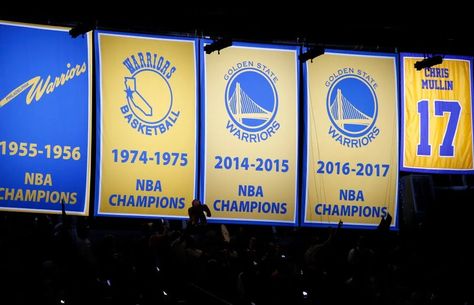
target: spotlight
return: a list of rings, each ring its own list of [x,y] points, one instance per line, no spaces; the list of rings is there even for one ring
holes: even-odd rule
[[[417,69],[415,70],[420,70],[424,68],[428,68],[438,64],[440,64],[444,61],[443,60],[442,56],[435,56],[431,57],[427,57],[420,61],[417,61],[414,65],[414,67]]]
[[[305,62],[308,60],[311,60],[319,56],[324,54],[325,53],[325,49],[322,47],[315,47],[311,48],[306,52],[299,55],[299,57],[300,61]]]
[[[221,39],[215,40],[214,42],[203,47],[206,53],[206,54],[210,54],[215,51],[219,51],[218,52],[220,55],[220,50],[232,46],[232,40],[230,39],[223,38]]]
[[[70,36],[73,38],[75,38],[88,32],[94,29],[93,23],[91,22],[86,22],[82,23],[82,22],[80,23],[69,31]]]

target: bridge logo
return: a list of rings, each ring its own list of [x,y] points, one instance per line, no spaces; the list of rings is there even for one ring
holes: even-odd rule
[[[232,76],[227,83],[225,97],[225,103],[228,115],[234,124],[245,132],[252,133],[258,133],[267,130],[272,124],[275,118],[278,108],[278,96],[275,86],[269,77],[259,70],[252,68],[247,68],[239,71]]]
[[[352,138],[357,138],[370,136],[373,131],[378,129],[374,126],[377,118],[378,110],[378,106],[377,97],[373,88],[364,78],[354,74],[348,74],[341,77],[332,84],[327,95],[327,112],[330,120],[334,128],[345,137]]]

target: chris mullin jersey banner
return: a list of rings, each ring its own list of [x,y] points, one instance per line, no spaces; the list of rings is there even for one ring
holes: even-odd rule
[[[296,47],[275,46],[239,43],[229,48],[203,56],[202,62],[204,83],[202,115],[203,127],[201,198],[209,207],[212,213],[210,221],[239,222],[295,225],[297,221],[297,147],[298,68]]]
[[[91,111],[91,55],[92,37],[90,33],[73,39],[65,28],[14,23],[0,22],[0,195],[0,210],[48,213],[61,213],[63,203],[68,214],[81,215],[88,215],[90,171]]]
[[[397,55],[388,54],[328,51],[323,55],[306,64],[307,73],[306,120],[306,148],[303,165],[305,169],[304,190],[303,224],[309,226],[336,225],[341,219],[347,227],[375,228],[388,213],[393,217],[391,227],[395,229],[397,222],[398,141],[397,90]]]
[[[472,73],[473,57],[465,57],[445,56],[442,63],[419,71],[414,68],[415,63],[424,59],[421,54],[401,54],[402,86],[402,105],[401,109],[402,117],[402,130],[401,169],[414,172],[439,173],[474,173],[473,154],[473,137],[472,92],[473,78]]]
[[[97,152],[96,215],[148,217],[160,217],[183,218],[187,217],[187,202],[189,206],[195,196],[196,154],[196,113],[197,93],[196,40],[170,37],[162,37],[104,32],[96,32],[95,38],[96,42],[98,105],[97,117],[99,118]]]

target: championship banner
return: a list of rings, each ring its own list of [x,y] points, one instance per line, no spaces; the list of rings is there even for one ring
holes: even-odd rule
[[[296,47],[240,43],[235,43],[232,47],[202,57],[203,88],[202,97],[202,131],[201,186],[200,199],[211,208],[212,217],[208,221],[282,225],[297,225],[297,201],[298,95],[298,79],[299,71],[297,59],[298,52]]]
[[[195,39],[125,34],[100,31],[95,33],[97,78],[97,116],[99,120],[97,138],[97,173],[95,207],[95,215],[112,216],[179,218],[188,218],[187,210],[195,196],[196,179],[197,121],[197,48]]]
[[[389,213],[392,217],[391,228],[397,228],[398,145],[397,86],[397,59],[395,54],[369,53],[331,50],[305,64],[307,74],[305,103],[306,113],[304,162],[302,223],[306,226],[335,226],[341,220],[345,227],[364,228],[375,228]]]
[[[401,170],[414,172],[435,173],[474,173],[473,154],[473,131],[472,98],[473,78],[472,73],[473,57],[444,56],[441,64],[416,70],[414,65],[425,58],[420,54],[401,53],[402,86],[401,155]]]
[[[13,23],[0,21],[0,198],[0,210],[42,213],[61,213],[63,205],[67,214],[80,215],[88,215],[89,199],[90,169],[91,114],[92,36],[88,33],[73,39],[69,34],[69,28]]]

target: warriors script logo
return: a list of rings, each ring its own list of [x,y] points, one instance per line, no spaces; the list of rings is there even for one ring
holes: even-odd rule
[[[145,135],[151,136],[165,133],[175,125],[181,112],[173,108],[173,92],[169,82],[171,78],[176,71],[176,67],[163,57],[151,52],[139,52],[128,57],[123,62],[123,64],[131,74],[124,77],[124,90],[127,103],[120,108],[124,118],[132,128]]]
[[[26,99],[26,104],[29,105],[34,101],[39,102],[44,95],[53,93],[57,88],[63,86],[69,81],[85,73],[87,69],[87,65],[84,61],[82,65],[76,64],[77,65],[66,64],[67,71],[53,78],[49,74],[45,79],[40,76],[36,76],[25,82],[13,90],[2,99],[0,101],[0,108],[4,106],[14,99],[24,91],[29,89]]]
[[[380,131],[375,125],[378,113],[378,103],[375,91],[377,84],[371,76],[362,70],[356,70],[353,68],[343,68],[332,74],[328,79],[325,84],[329,88],[326,101],[327,111],[331,124],[328,132],[334,140],[347,147],[356,148],[367,145],[373,141],[380,132]]]
[[[255,143],[267,140],[279,129],[280,125],[275,119],[278,109],[278,96],[275,84],[278,79],[268,66],[261,63],[255,63],[252,61],[245,61],[237,64],[228,70],[224,77],[227,82],[225,94],[225,104],[229,119],[226,127],[230,133],[245,142]]]

